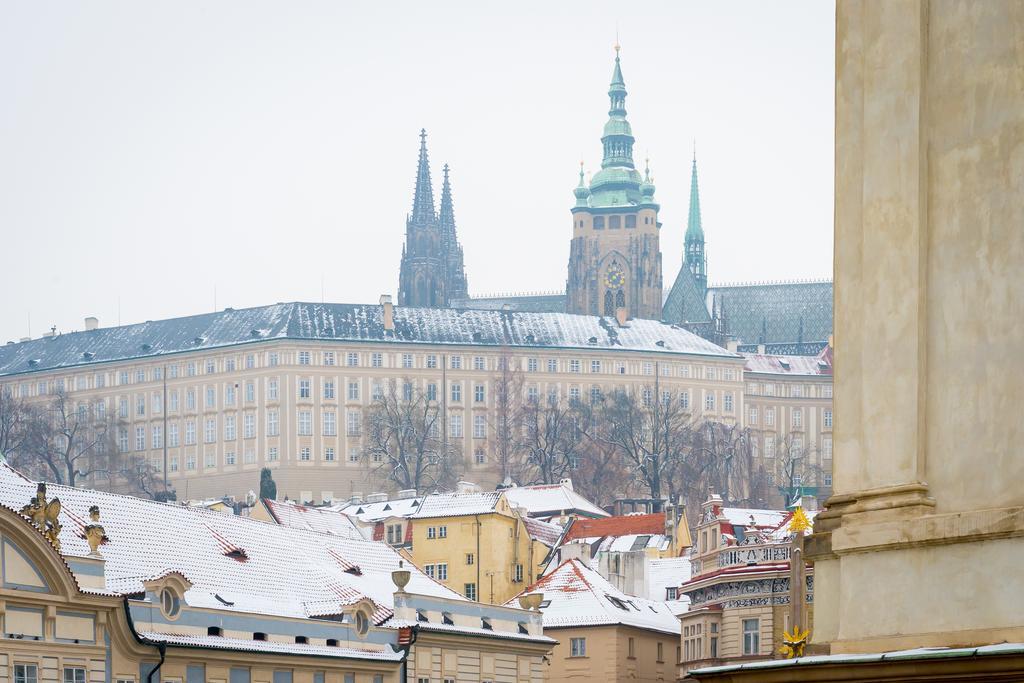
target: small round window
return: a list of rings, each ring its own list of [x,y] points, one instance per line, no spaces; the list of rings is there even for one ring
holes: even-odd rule
[[[364,636],[368,633],[369,627],[369,619],[364,611],[357,611],[355,615],[355,626],[358,636]]]
[[[177,616],[180,610],[180,601],[175,591],[170,588],[164,588],[161,592],[160,598],[162,611],[165,617],[169,618],[173,618]]]

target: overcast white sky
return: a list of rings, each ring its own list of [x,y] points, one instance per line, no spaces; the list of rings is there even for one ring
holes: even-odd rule
[[[691,147],[696,138],[710,277],[712,282],[832,276],[834,7],[832,2],[421,2],[102,1],[70,2],[0,0],[0,231],[3,253],[0,343],[49,329],[80,330],[86,315],[96,315],[103,326],[286,300],[376,302],[381,293],[396,293],[405,215],[410,209],[420,127],[426,127],[437,198],[443,162],[451,164],[457,222],[472,294],[564,289],[578,161],[598,169],[617,25],[638,164],[648,152],[661,206],[665,285],[669,288],[679,266],[688,202]]]

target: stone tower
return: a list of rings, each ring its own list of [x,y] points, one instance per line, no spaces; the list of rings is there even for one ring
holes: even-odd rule
[[[702,227],[698,185],[698,181],[696,157],[694,152],[692,166],[689,213],[687,228],[684,240],[684,262],[693,274],[694,278],[700,289],[702,295],[707,293],[707,272],[704,233]]]
[[[405,243],[401,259],[398,304],[405,306],[430,307],[447,307],[453,297],[465,297],[467,293],[467,281],[464,269],[462,248],[457,239],[448,166],[445,164],[440,216],[435,210],[425,130],[421,130],[421,141],[412,212],[407,218]]]
[[[602,167],[587,186],[581,164],[579,186],[575,189],[576,203],[572,209],[573,229],[568,267],[566,308],[569,313],[614,316],[617,309],[624,308],[630,317],[660,319],[662,311],[662,270],[659,240],[658,204],[654,200],[655,188],[647,168],[642,179],[633,162],[634,137],[626,117],[625,100],[627,94],[620,65],[619,49],[617,45],[612,81],[609,89],[610,105],[609,117],[604,129]]]

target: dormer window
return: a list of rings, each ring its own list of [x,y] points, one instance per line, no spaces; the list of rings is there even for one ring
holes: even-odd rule
[[[253,632],[253,641],[267,641],[267,634],[264,632]]]
[[[454,625],[452,614],[448,612],[442,612],[442,623],[446,625]]]
[[[518,634],[528,635],[529,633],[527,626],[525,622],[518,622]]]
[[[295,643],[298,644],[308,644],[308,636],[298,635],[296,636],[295,637]]]
[[[425,610],[417,609],[416,613],[417,621],[425,623],[429,622],[429,618]]]
[[[485,630],[493,631],[493,627],[490,619],[486,617],[481,617],[481,628]]]
[[[207,628],[208,636],[214,636],[223,637],[223,628],[218,626],[211,626]]]
[[[176,618],[180,611],[180,598],[175,590],[170,587],[166,587],[161,590],[160,597],[161,610],[164,616],[169,619]]]

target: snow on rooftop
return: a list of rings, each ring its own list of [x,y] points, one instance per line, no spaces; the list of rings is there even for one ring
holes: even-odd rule
[[[369,503],[365,502],[354,503],[350,502],[337,504],[328,508],[340,512],[345,515],[363,522],[374,522],[396,517],[410,517],[419,510],[422,498],[417,497],[394,499]]]
[[[736,358],[740,357],[680,327],[653,320],[632,319],[624,328],[605,318],[564,313],[393,307],[394,330],[384,329],[382,305],[292,302],[112,327],[68,333],[0,346],[0,376],[131,359],[158,357],[173,353],[205,350],[284,339],[331,341],[383,342],[402,344],[449,344],[498,347],[567,348],[641,351],[662,354],[690,354]]]
[[[387,661],[401,661],[404,653],[387,648],[376,650],[348,648],[331,646],[242,639],[219,636],[173,634],[144,631],[138,634],[151,642],[162,642],[172,645],[207,648],[234,651],[326,657],[346,659],[355,659]]]
[[[774,529],[785,520],[788,512],[776,510],[723,507],[719,516],[724,516],[729,523],[733,525],[746,527],[751,525],[751,518],[753,518],[753,525],[757,527]]]
[[[351,539],[360,539],[364,538],[352,521],[350,517],[337,510],[327,507],[316,507],[304,505],[288,501],[279,501],[264,499],[263,502],[279,524],[288,527],[326,533]]]
[[[648,566],[649,598],[655,600],[666,600],[666,589],[674,587],[678,588],[691,578],[691,562],[689,556],[680,556],[671,558],[650,560]],[[680,593],[679,600],[671,601],[682,605],[669,604],[678,613],[686,610],[689,603],[689,597]]]
[[[457,493],[438,493],[425,496],[417,512],[411,515],[413,519],[483,514],[492,512],[501,496],[502,491],[489,491],[487,492]]]
[[[556,484],[546,484],[530,486],[515,486],[504,490],[506,497],[510,504],[527,509],[531,516],[541,516],[556,515],[564,511],[569,514],[575,513],[591,517],[607,517],[608,513],[573,490],[571,482],[563,482]]]
[[[542,608],[544,629],[564,627],[608,625],[619,624],[676,635],[681,631],[679,621],[665,602],[627,595],[615,587],[596,571],[574,559],[570,559],[527,589],[526,593],[544,593],[544,601],[550,601],[547,607]],[[510,607],[518,604],[517,597],[505,604]]]
[[[560,525],[529,517],[523,518],[524,525],[531,538],[540,542],[549,547],[554,547],[561,536],[563,529]]]
[[[142,593],[145,580],[177,570],[194,585],[185,595],[187,605],[296,618],[339,612],[365,596],[375,603],[377,621],[390,615],[395,588],[390,575],[403,559],[386,544],[273,524],[238,516],[90,490],[48,484],[47,495],[61,499],[63,529],[60,536],[62,554],[71,557],[86,557],[90,550],[74,518],[87,519],[90,506],[98,504],[108,540],[101,549],[105,562],[106,588],[121,594]],[[35,495],[36,485],[4,464],[0,464],[0,503],[18,510]],[[452,600],[466,599],[432,580],[408,562],[403,563],[412,575],[407,591]],[[244,551],[244,559],[228,556],[225,543]]]

